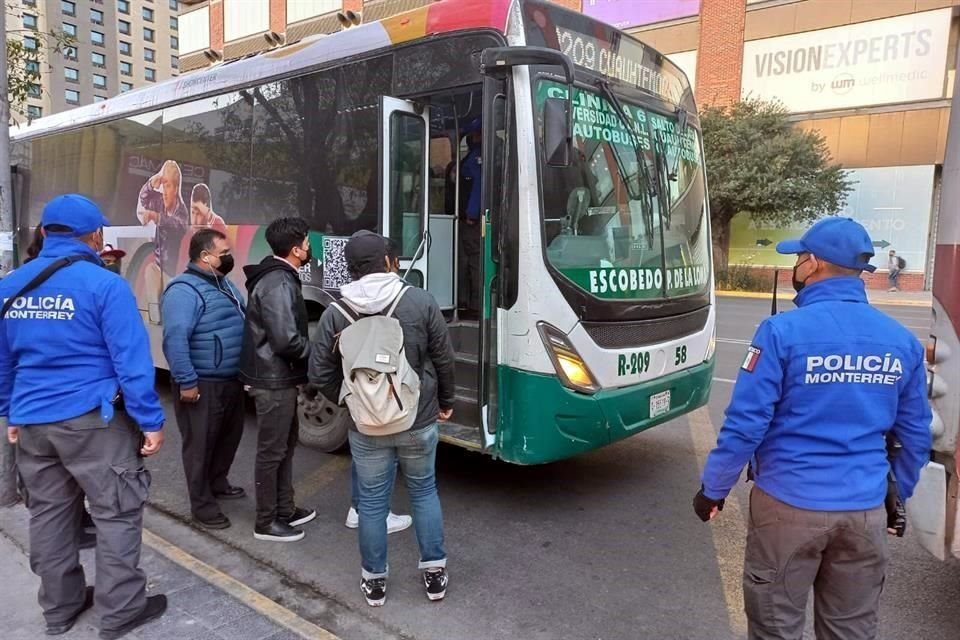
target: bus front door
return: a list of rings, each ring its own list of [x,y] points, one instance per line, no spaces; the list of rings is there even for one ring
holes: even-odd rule
[[[383,234],[397,243],[401,257],[401,272],[412,285],[428,289],[429,236],[427,194],[429,182],[429,107],[385,95],[381,99],[381,205]]]

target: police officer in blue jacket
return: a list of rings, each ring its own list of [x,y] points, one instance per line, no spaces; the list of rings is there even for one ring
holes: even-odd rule
[[[704,522],[716,516],[743,469],[750,461],[755,481],[750,498],[750,512],[743,582],[749,639],[801,639],[808,593],[813,586],[815,602],[815,631],[818,639],[857,640],[877,637],[879,600],[887,562],[887,513],[884,507],[889,469],[885,437],[890,431],[904,446],[892,464],[901,500],[910,498],[931,449],[931,414],[926,395],[926,376],[922,345],[906,328],[868,304],[861,272],[875,270],[868,262],[874,253],[868,232],[852,218],[830,217],[812,226],[799,240],[780,242],[777,252],[798,255],[793,273],[797,310],[766,319],[759,327],[741,368],[716,446],[708,457],[693,508]]]
[[[142,458],[157,453],[163,444],[164,415],[154,385],[154,370],[148,339],[130,287],[120,276],[104,269],[98,253],[103,247],[102,227],[109,224],[95,203],[79,194],[67,194],[51,200],[44,209],[41,222],[46,238],[39,256],[0,282],[0,301],[10,304],[0,321],[0,416],[8,421],[8,439],[17,445],[17,463],[31,516],[30,531],[31,567],[41,580],[39,599],[50,636],[67,632],[85,609],[97,604],[102,639],[116,638],[165,612],[166,597],[145,595],[146,577],[139,567],[143,509],[151,479]],[[85,493],[97,531],[96,588],[87,588],[77,544]]]

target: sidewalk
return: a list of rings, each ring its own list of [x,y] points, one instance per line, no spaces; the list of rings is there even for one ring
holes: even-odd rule
[[[916,292],[890,292],[883,290],[876,290],[868,289],[867,293],[870,303],[876,305],[903,306],[932,307],[932,295],[930,291]],[[771,292],[754,292],[717,290],[716,295],[720,297],[760,299],[770,300]],[[792,300],[796,294],[791,288],[782,286],[778,289],[777,298],[785,300]]]
[[[161,551],[187,559],[182,563],[205,571],[203,563],[181,552],[152,533],[146,534],[141,564],[148,577],[148,595],[163,593],[169,597],[169,608],[163,617],[124,636],[133,640],[298,640],[305,638],[336,640],[334,636],[297,617],[289,611],[236,583],[231,583],[229,577],[212,575],[217,585],[167,558]],[[4,603],[0,619],[4,640],[34,640],[44,637],[44,623],[37,601],[38,578],[31,572],[25,550],[28,522],[27,510],[21,505],[0,509],[0,573],[4,578],[0,587],[0,598]],[[98,640],[95,612],[89,611],[82,615],[73,629],[62,637],[66,640]],[[94,550],[83,550],[80,555],[89,586],[94,584]]]

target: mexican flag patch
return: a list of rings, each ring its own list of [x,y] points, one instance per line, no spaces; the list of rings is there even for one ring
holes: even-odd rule
[[[747,351],[747,353],[741,368],[748,373],[752,373],[755,369],[762,353],[761,349],[754,346],[750,346]]]

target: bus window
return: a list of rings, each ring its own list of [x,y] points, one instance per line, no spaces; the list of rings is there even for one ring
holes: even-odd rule
[[[426,160],[424,144],[425,124],[422,118],[413,114],[402,112],[395,112],[390,118],[391,157],[390,155],[389,188],[390,226],[389,237],[400,244],[402,257],[413,257],[419,247],[423,232],[423,203],[424,191],[422,183],[423,167]]]

